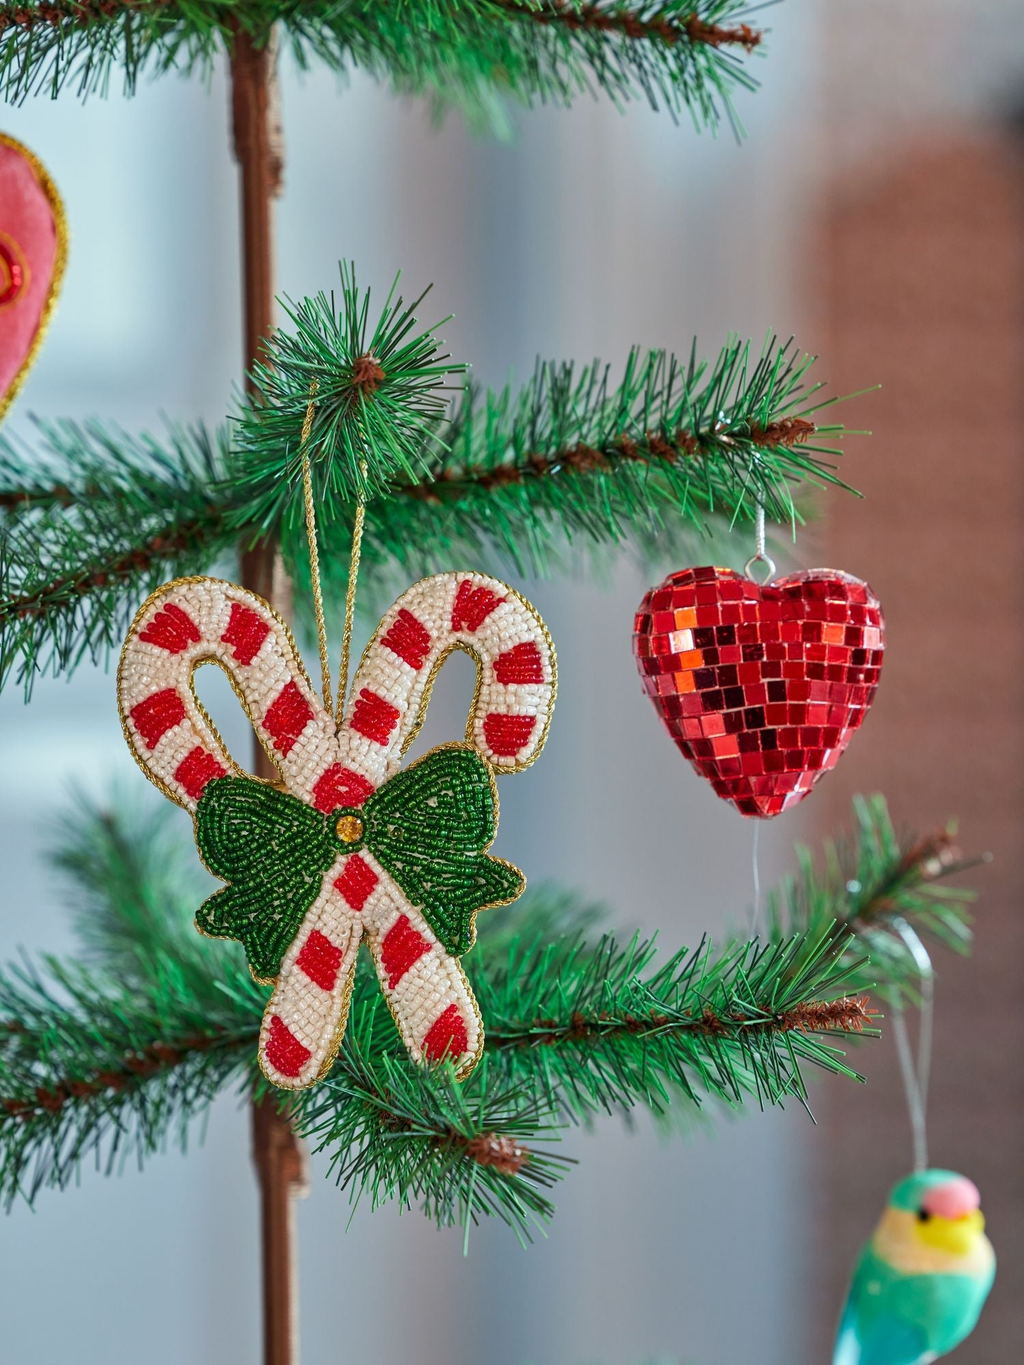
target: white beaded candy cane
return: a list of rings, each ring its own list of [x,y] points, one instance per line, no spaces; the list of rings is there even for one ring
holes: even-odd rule
[[[194,815],[208,783],[244,772],[234,763],[194,692],[193,673],[205,661],[225,669],[288,793],[326,817],[340,808],[356,810],[397,770],[423,719],[434,677],[450,651],[464,649],[478,661],[478,683],[463,746],[476,750],[494,774],[519,772],[533,762],[544,745],[555,695],[556,669],[552,642],[536,610],[514,590],[486,575],[459,572],[429,576],[408,589],[384,616],[357,669],[343,724],[338,725],[311,686],[287,626],[262,598],[230,582],[205,577],[179,579],[158,589],[139,610],[125,642],[118,673],[119,706],[126,737],[143,771],[165,794]],[[415,1060],[451,1058],[461,1079],[470,1073],[483,1051],[484,1026],[458,957],[446,951],[419,910],[369,850],[337,853],[281,962],[260,1034],[259,1061],[268,1079],[284,1089],[306,1088],[328,1071],[343,1037],[360,938],[365,934],[383,991],[408,1050]],[[274,856],[271,847],[253,849],[253,858]]]

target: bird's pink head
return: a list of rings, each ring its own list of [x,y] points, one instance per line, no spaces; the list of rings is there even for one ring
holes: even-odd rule
[[[928,1215],[952,1220],[961,1218],[975,1212],[980,1206],[980,1194],[975,1184],[964,1176],[956,1175],[949,1179],[933,1186],[924,1193],[920,1205]]]

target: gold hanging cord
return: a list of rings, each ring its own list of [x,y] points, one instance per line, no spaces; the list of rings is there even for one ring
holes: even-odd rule
[[[367,468],[365,461],[360,461],[360,471],[362,479],[355,512],[351,553],[346,595],[343,639],[339,675],[339,686],[336,722],[339,727],[343,721],[349,678],[349,673],[356,590],[365,512],[365,479]]]
[[[308,446],[312,429],[318,384],[315,379],[310,385],[310,396],[301,431],[302,470],[305,518],[322,683],[324,707],[329,714],[332,710],[332,692],[326,627],[320,575],[311,466]],[[336,722],[339,726],[343,719],[348,683],[356,590],[365,512],[365,487],[366,461],[360,461],[360,470],[363,480],[358,496],[353,527],[353,536],[346,596],[343,636],[337,702]]]

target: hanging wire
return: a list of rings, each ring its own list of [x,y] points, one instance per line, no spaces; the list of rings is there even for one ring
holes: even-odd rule
[[[332,709],[332,698],[329,660],[320,576],[311,467],[308,447],[315,411],[315,397],[318,390],[318,381],[313,380],[310,386],[310,397],[304,418],[300,440],[302,452],[302,471],[305,517],[311,575],[314,611],[316,622],[324,704],[326,710],[329,714]]]
[[[750,937],[754,937],[759,927],[761,897],[760,892],[759,850],[761,822],[758,818],[753,821],[752,862],[753,898],[749,924]]]
[[[893,925],[913,958],[921,978],[918,1044],[916,1063],[913,1055],[903,1006],[898,994],[892,996],[893,1026],[902,1079],[910,1119],[915,1173],[928,1168],[927,1105],[933,1047],[934,1005],[934,970],[927,950],[918,935],[906,921],[899,917]]]
[[[776,564],[767,553],[766,547],[765,512],[762,502],[758,501],[756,505],[755,520],[755,553],[746,563],[744,571],[748,578],[754,579],[754,567],[760,563],[767,571],[762,583],[768,583],[776,574]]]

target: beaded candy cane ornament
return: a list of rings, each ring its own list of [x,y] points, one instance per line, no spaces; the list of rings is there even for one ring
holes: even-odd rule
[[[328,1070],[343,1036],[359,941],[366,936],[383,992],[414,1059],[452,1058],[461,1077],[469,1074],[481,1054],[485,1030],[459,958],[473,945],[475,912],[516,899],[525,883],[518,869],[485,853],[496,832],[498,807],[493,775],[522,771],[544,746],[555,694],[556,672],[553,644],[536,610],[512,588],[478,573],[447,573],[424,579],[405,592],[384,616],[359,665],[343,722],[339,726],[313,691],[287,627],[263,599],[235,584],[210,578],[179,579],[162,587],[142,606],[128,634],[118,673],[120,713],[131,750],[151,781],[194,816],[198,848],[209,869],[231,883],[202,906],[196,924],[205,934],[242,940],[255,978],[277,983],[265,1013],[260,1040],[260,1066],[275,1085],[296,1089],[311,1085]],[[464,649],[478,661],[478,683],[464,743],[441,746],[400,772],[401,759],[422,722],[435,674],[453,649]],[[194,693],[193,672],[204,661],[224,667],[281,779],[283,789],[242,774]]]
[[[323,684],[321,701],[313,691],[287,626],[263,599],[234,583],[203,577],[179,579],[158,589],[139,610],[123,648],[118,674],[119,709],[128,746],[150,780],[194,817],[197,846],[207,868],[228,884],[201,905],[195,921],[203,934],[241,941],[254,978],[275,985],[259,1034],[259,1064],[270,1081],[285,1089],[304,1089],[328,1072],[344,1035],[360,940],[366,937],[384,996],[414,1060],[452,1060],[460,1080],[471,1072],[483,1051],[484,1025],[459,959],[474,943],[476,913],[517,899],[526,882],[518,868],[487,853],[497,831],[496,774],[519,772],[535,761],[545,743],[556,691],[555,648],[533,605],[508,586],[483,574],[456,572],[425,578],[406,591],[385,615],[362,657],[347,704],[344,700],[364,506],[358,503],[354,531],[337,714],[332,713],[330,676],[319,577],[308,441],[314,405],[311,398],[302,437],[305,508]],[[464,741],[439,746],[403,770],[400,762],[422,724],[435,676],[452,650],[467,651],[477,663],[477,684]],[[194,691],[194,670],[207,661],[224,668],[281,780],[276,784],[250,777],[235,764]]]

